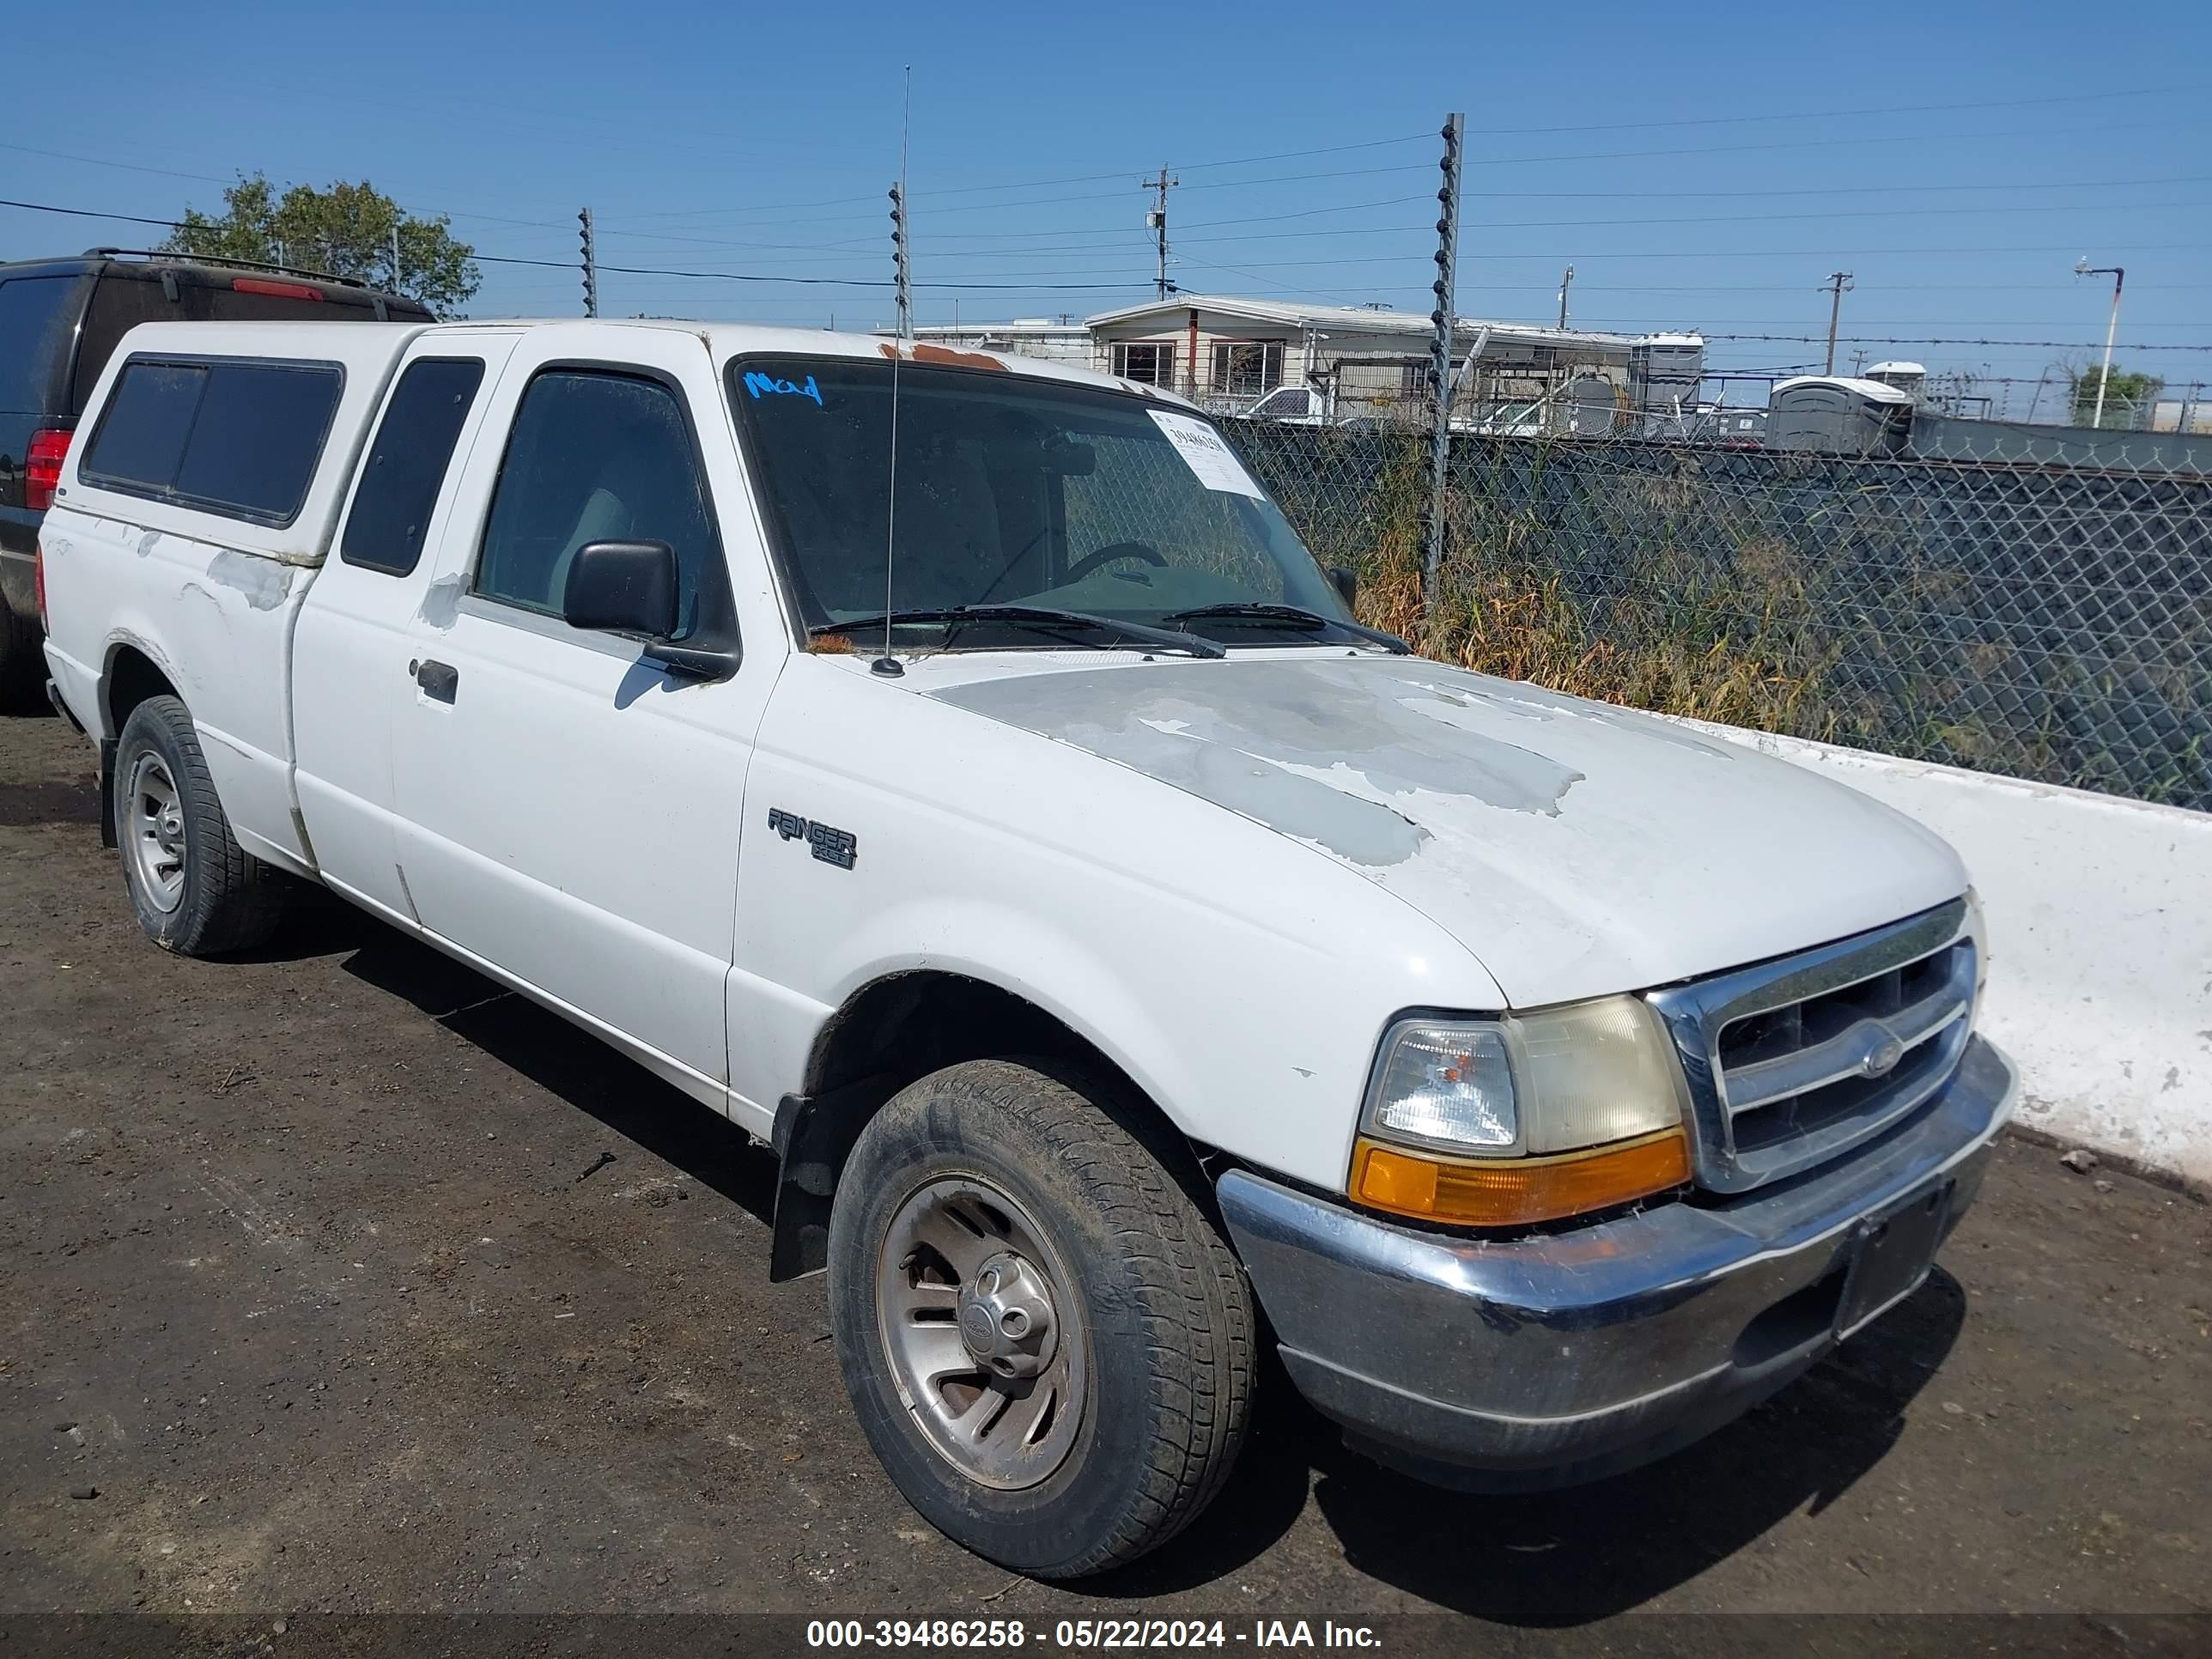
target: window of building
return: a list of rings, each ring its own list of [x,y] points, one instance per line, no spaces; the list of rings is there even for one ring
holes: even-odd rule
[[[1408,397],[1430,395],[1434,385],[1431,361],[1428,357],[1403,359],[1401,368],[1401,394]]]
[[[408,366],[381,420],[349,512],[340,549],[343,561],[398,576],[412,573],[420,559],[430,517],[457,441],[485,370],[480,359],[422,359]]]
[[[472,591],[490,599],[557,617],[562,613],[568,574],[578,549],[597,541],[660,541],[674,549],[678,560],[679,638],[693,631],[702,574],[720,554],[696,451],[683,406],[670,386],[642,376],[594,370],[559,369],[540,373],[527,387],[519,407],[487,520]]]
[[[1213,343],[1212,390],[1219,395],[1257,397],[1274,389],[1282,380],[1285,351],[1284,343],[1221,341]]]
[[[124,368],[80,468],[87,482],[130,493],[178,501],[219,514],[267,523],[289,524],[303,504],[343,386],[343,374],[335,365],[212,360],[166,362],[136,358]]]
[[[1117,376],[1138,383],[1172,386],[1175,380],[1176,347],[1171,343],[1115,343],[1111,349],[1112,372]]]

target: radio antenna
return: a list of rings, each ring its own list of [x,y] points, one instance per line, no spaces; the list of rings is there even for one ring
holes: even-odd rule
[[[886,517],[884,626],[883,654],[870,665],[872,672],[889,677],[902,676],[904,668],[892,653],[893,569],[895,553],[896,499],[901,368],[904,345],[914,337],[911,289],[905,217],[905,204],[911,107],[911,64],[904,66],[904,93],[902,121],[900,168],[897,180],[890,190],[895,259],[895,290],[897,317],[897,342],[893,345]]]

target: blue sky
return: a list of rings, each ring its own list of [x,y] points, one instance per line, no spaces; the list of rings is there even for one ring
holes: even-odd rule
[[[974,286],[922,290],[922,321],[1085,313],[1147,296],[1153,267],[1139,175],[1170,165],[1176,280],[1185,289],[1426,308],[1437,124],[1459,108],[1470,129],[1459,301],[1466,315],[1551,319],[1562,266],[1574,264],[1573,319],[1589,326],[1802,336],[1826,330],[1827,273],[1851,270],[1840,359],[1907,356],[2010,380],[2015,413],[2051,364],[2094,357],[2103,335],[2110,279],[2072,276],[2076,256],[2129,270],[2118,359],[2182,385],[2211,379],[2212,338],[2212,7],[2194,3],[1954,5],[1323,6],[1292,0],[1262,7],[736,6],[678,3],[228,7],[211,13],[111,0],[94,38],[67,9],[31,8],[10,20],[9,118],[0,132],[0,198],[158,217],[219,204],[221,182],[246,169],[283,181],[368,178],[416,211],[444,211],[483,254],[569,261],[578,206],[596,210],[602,264],[880,283],[889,268],[883,189],[897,171],[902,66],[913,64],[911,194],[916,281]],[[872,326],[890,319],[883,289],[605,273],[602,310]],[[473,314],[571,313],[580,307],[574,271],[489,263]],[[0,258],[158,235],[148,228],[0,209]],[[1713,362],[1758,368],[1818,361],[1819,343],[1717,339]],[[2057,343],[2005,346],[1884,342],[1905,336]]]

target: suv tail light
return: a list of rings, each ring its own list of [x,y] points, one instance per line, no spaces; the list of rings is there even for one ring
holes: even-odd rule
[[[254,277],[240,277],[233,280],[231,287],[234,292],[310,301],[323,301],[327,297],[322,289],[305,284]]]
[[[25,507],[33,511],[44,511],[51,507],[71,435],[68,428],[46,428],[33,433],[25,453],[24,471]]]
[[[33,563],[35,607],[42,631],[50,632],[46,590],[45,577],[43,540],[34,544],[34,556]]]

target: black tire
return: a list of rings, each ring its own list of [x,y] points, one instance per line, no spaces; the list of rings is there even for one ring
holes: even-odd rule
[[[36,618],[23,617],[0,596],[0,709],[11,713],[31,711],[43,703],[42,689],[46,674],[41,645],[43,633]]]
[[[865,1127],[841,1176],[830,1229],[829,1295],[841,1366],[865,1434],[896,1486],[927,1520],[961,1545],[1013,1571],[1040,1578],[1070,1579],[1127,1563],[1171,1537],[1203,1510],[1230,1474],[1245,1431],[1254,1362],[1254,1305],[1243,1268],[1195,1200],[1202,1180],[1182,1148],[1164,1144],[1157,1152],[1096,1103],[1104,1091],[1046,1062],[994,1060],[962,1063],[919,1080],[894,1097]],[[1087,1332],[1088,1376],[1073,1442],[1056,1468],[1034,1485],[1010,1491],[974,1480],[927,1437],[903,1398],[878,1316],[878,1255],[902,1207],[932,1184],[978,1179],[1017,1200],[1067,1278],[1060,1318]]]
[[[126,890],[142,929],[157,945],[182,955],[204,957],[249,949],[266,940],[280,919],[283,896],[281,874],[240,848],[228,822],[185,703],[173,696],[157,696],[139,702],[125,723],[117,750],[112,826],[121,854]],[[172,837],[182,854],[179,887],[167,902],[148,878],[133,843],[143,838],[140,793],[133,785],[144,761],[173,782],[182,833]]]

